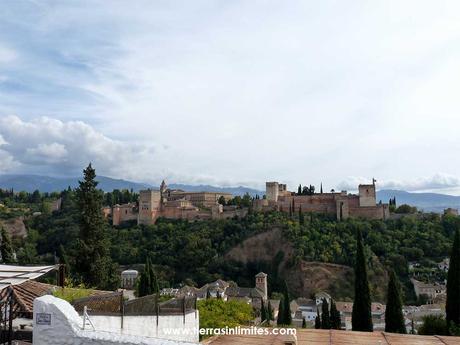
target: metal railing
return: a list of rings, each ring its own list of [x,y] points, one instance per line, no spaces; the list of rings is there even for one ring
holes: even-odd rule
[[[83,319],[90,317],[92,315],[98,315],[117,316],[121,317],[121,328],[123,328],[123,318],[126,316],[157,316],[157,325],[160,316],[169,315],[182,315],[185,324],[185,318],[188,313],[195,312],[195,317],[197,316],[196,311],[197,308],[196,297],[191,297],[175,298],[160,303],[158,294],[146,296],[131,300],[125,300],[122,292],[115,292],[106,294],[87,297],[75,300],[72,304],[78,313],[83,316]]]

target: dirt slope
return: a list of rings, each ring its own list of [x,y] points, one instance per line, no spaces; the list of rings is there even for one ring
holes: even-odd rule
[[[23,220],[21,216],[18,218],[11,219],[5,220],[0,220],[0,227],[4,227],[9,233],[12,237],[18,237],[22,238],[27,236],[27,230]]]
[[[273,260],[275,255],[280,251],[284,252],[284,258],[279,266],[278,274],[280,278],[285,279],[288,285],[290,292],[295,296],[312,297],[317,291],[325,291],[331,294],[334,298],[342,300],[351,300],[353,297],[353,282],[354,278],[353,269],[347,266],[329,263],[301,261],[294,266],[288,264],[294,253],[293,245],[284,238],[281,229],[275,228],[275,229],[256,235],[247,239],[237,246],[231,249],[225,256],[226,259],[245,263],[262,261],[269,262]],[[373,299],[377,301],[383,301],[385,293],[387,277],[383,273],[383,268],[377,258],[373,258],[372,263],[374,270],[369,270],[369,277]]]
[[[280,251],[284,252],[284,258],[281,266],[284,266],[285,262],[292,256],[294,251],[292,245],[283,238],[282,230],[278,228],[274,228],[273,230],[258,234],[247,239],[237,246],[232,248],[225,256],[226,259],[237,261],[244,263],[262,261],[272,261],[275,255]]]

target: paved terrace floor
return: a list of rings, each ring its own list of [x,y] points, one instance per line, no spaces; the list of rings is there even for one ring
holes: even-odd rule
[[[221,336],[203,341],[203,344],[210,345],[235,345],[239,344],[256,345],[283,345],[290,342],[299,345],[396,345],[460,345],[460,337],[436,336],[403,335],[381,332],[360,332],[329,330],[316,330],[297,329],[297,341],[291,336]]]

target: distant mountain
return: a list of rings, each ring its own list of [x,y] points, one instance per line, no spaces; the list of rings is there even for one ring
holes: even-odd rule
[[[186,191],[192,192],[199,191],[215,191],[219,192],[230,193],[236,196],[242,196],[247,193],[252,196],[258,195],[262,197],[266,192],[242,186],[236,187],[218,187],[210,185],[197,185],[175,184],[168,184],[168,187],[172,189],[180,189]]]
[[[78,182],[82,177],[71,177],[65,178],[34,175],[0,175],[0,188],[7,189],[12,189],[16,191],[23,191],[32,192],[37,189],[42,192],[46,192],[61,191],[69,187],[74,188],[78,186]],[[251,196],[259,195],[262,196],[264,192],[242,186],[236,187],[219,187],[208,185],[171,184],[167,186],[172,189],[181,189],[185,191],[216,191],[230,193],[234,195],[243,195],[248,192]],[[116,179],[104,176],[97,176],[97,181],[99,181],[98,187],[105,191],[111,191],[115,189],[132,189],[136,191],[149,188],[158,189],[158,186],[153,186],[149,184],[129,181],[121,179]]]
[[[0,175],[0,188],[7,189],[12,189],[16,191],[23,191],[32,192],[37,189],[42,192],[48,192],[61,191],[69,187],[74,188],[78,186],[78,181],[83,178],[71,177],[65,178],[34,175]],[[97,181],[99,181],[98,187],[105,191],[111,191],[114,189],[132,189],[136,191],[151,187],[151,186],[147,184],[128,181],[120,179],[115,179],[103,176],[97,176]]]
[[[396,197],[396,205],[407,204],[418,207],[416,208],[429,212],[436,212],[441,213],[444,209],[449,208],[460,209],[460,196],[456,196],[434,193],[414,193],[398,190],[382,190],[377,192],[377,200],[382,200],[382,202],[387,202],[391,198]]]

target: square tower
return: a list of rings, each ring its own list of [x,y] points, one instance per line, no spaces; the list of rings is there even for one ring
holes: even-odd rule
[[[361,185],[360,183],[359,188],[359,206],[362,207],[376,206],[376,191],[375,184],[369,184]]]
[[[261,291],[263,292],[263,296],[264,301],[266,301],[268,297],[267,275],[266,273],[260,272],[255,276],[256,282],[255,287]]]
[[[157,214],[160,210],[161,200],[161,195],[160,191],[158,191],[147,189],[149,190],[141,190],[139,193],[139,205],[138,224],[154,224]]]
[[[269,201],[278,201],[279,191],[279,186],[278,182],[266,182],[266,199]]]

